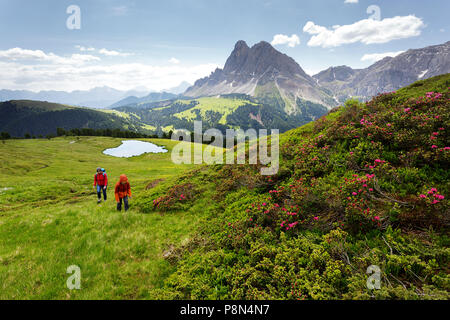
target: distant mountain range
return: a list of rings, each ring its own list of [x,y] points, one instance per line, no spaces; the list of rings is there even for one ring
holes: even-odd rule
[[[104,87],[99,87],[86,91],[79,91],[79,90],[70,92],[58,91],[45,91],[35,92],[23,90],[0,90],[0,101],[17,100],[31,100],[46,101],[54,103],[66,104],[75,106],[79,106],[95,108],[106,108],[117,101],[129,96],[136,96],[140,97],[145,96],[147,92],[133,90],[131,91],[121,91],[106,86]]]
[[[379,93],[394,91],[400,88],[408,85],[418,80],[426,79],[441,74],[450,73],[450,41],[440,45],[431,46],[419,49],[409,50],[395,57],[387,57],[364,69],[353,69],[347,66],[332,67],[313,76],[316,80],[318,85],[331,91],[334,97],[341,103],[353,96],[366,100]]]
[[[165,90],[166,92],[179,95],[180,94],[184,93],[192,84],[185,81],[182,81],[178,86]]]
[[[129,96],[109,106],[109,108],[115,108],[123,106],[137,106],[150,103],[167,100],[174,99],[180,96],[185,90],[192,85],[184,80],[181,84],[176,87],[168,89],[167,91],[159,92],[153,92],[143,97]]]
[[[153,102],[160,95],[163,101],[170,94],[172,98],[185,91],[191,84],[182,81],[179,86],[166,90],[166,92],[154,92],[150,93],[141,89],[127,91],[123,91],[108,87],[97,87],[90,90],[84,91],[79,90],[70,92],[60,91],[44,91],[36,92],[24,90],[0,90],[0,101],[19,100],[26,100],[45,101],[76,106],[95,108],[104,108],[115,107],[130,103],[149,102]]]
[[[179,95],[175,94],[166,92],[155,92],[147,95],[143,97],[139,98],[135,96],[130,96],[115,103],[109,106],[109,108],[115,108],[123,106],[138,106],[139,104],[150,103],[167,100],[173,99],[177,97]]]

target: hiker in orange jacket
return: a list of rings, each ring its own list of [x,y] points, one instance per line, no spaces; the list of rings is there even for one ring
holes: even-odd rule
[[[122,206],[122,199],[125,205],[125,211],[127,211],[129,207],[128,198],[130,197],[131,199],[131,188],[126,175],[122,174],[118,183],[116,184],[115,189],[115,196],[117,204],[117,210],[121,212]]]

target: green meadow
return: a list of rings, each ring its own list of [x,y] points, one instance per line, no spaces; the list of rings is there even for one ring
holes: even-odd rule
[[[197,116],[195,112],[199,111],[203,119],[206,116],[207,112],[218,112],[222,114],[222,116],[219,122],[221,124],[226,124],[227,116],[231,114],[235,111],[241,106],[248,104],[255,105],[258,104],[241,99],[234,99],[218,97],[203,97],[198,99],[194,99],[199,103],[195,107],[179,113],[174,114],[174,116],[180,119],[194,120]],[[180,100],[176,102],[187,104],[195,100]]]
[[[173,215],[164,215],[156,213],[144,214],[133,204],[151,182],[161,179],[168,181],[192,167],[188,165],[176,165],[171,162],[170,152],[162,154],[148,154],[126,159],[103,155],[102,150],[119,146],[123,139],[92,137],[69,137],[49,140],[10,140],[0,144],[0,299],[155,299],[154,291],[161,287],[166,276],[173,272],[173,268],[163,257],[164,250],[173,245],[177,246],[187,241],[202,219],[201,201],[190,209]],[[133,197],[130,201],[130,211],[116,212],[113,187],[122,173],[127,174],[132,187]],[[93,186],[93,177],[97,166],[106,168],[109,180],[108,201],[97,204],[97,196]],[[81,290],[67,290],[66,282],[70,275],[65,272],[70,265],[78,265],[81,270]],[[171,151],[176,142],[168,140],[150,139],[150,141]]]

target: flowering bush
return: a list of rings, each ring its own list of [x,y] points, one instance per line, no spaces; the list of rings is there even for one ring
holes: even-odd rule
[[[153,200],[153,204],[154,210],[163,211],[178,210],[183,208],[183,204],[190,201],[194,199],[194,197],[196,190],[193,184],[186,183],[188,184],[176,185],[173,187],[164,195],[157,198]]]
[[[317,121],[286,133],[280,137],[280,172],[274,177],[263,177],[258,174],[257,166],[220,166],[212,168],[209,176],[210,186],[215,189],[215,201],[209,209],[208,219],[201,229],[214,240],[214,245],[189,252],[179,261],[175,272],[166,284],[171,298],[192,299],[204,298],[221,299],[448,299],[450,291],[448,269],[450,254],[446,247],[450,222],[448,199],[449,190],[450,138],[447,133],[450,120],[450,75],[417,83],[405,89],[380,95],[365,104],[352,99],[343,107],[335,109]],[[366,285],[367,269],[370,265],[377,265],[382,272],[382,286],[380,290],[369,290]],[[180,203],[180,193],[172,198]]]

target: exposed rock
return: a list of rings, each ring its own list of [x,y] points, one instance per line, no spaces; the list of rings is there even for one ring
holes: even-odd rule
[[[418,80],[426,79],[441,74],[450,73],[450,41],[440,45],[431,46],[419,49],[409,50],[395,57],[387,57],[377,62],[365,69],[352,69],[346,66],[336,67],[332,67],[313,76],[320,85],[332,91],[334,95],[339,97],[341,102],[351,96],[357,96],[367,100],[378,93],[394,91],[400,88],[408,85]]]
[[[273,48],[269,43],[262,41],[250,48],[243,40],[237,42],[223,69],[217,69],[208,77],[200,79],[183,94],[187,96],[194,97],[238,93],[258,97],[276,96],[280,98],[285,106],[285,110],[289,113],[297,113],[296,100],[299,98],[328,106],[330,99],[319,87],[314,79],[308,75],[304,71],[295,60]]]

